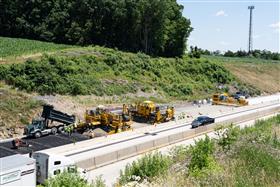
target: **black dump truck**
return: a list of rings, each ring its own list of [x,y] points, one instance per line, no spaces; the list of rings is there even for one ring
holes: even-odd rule
[[[24,135],[31,137],[38,138],[44,135],[54,134],[63,132],[64,131],[64,127],[75,123],[76,119],[74,115],[69,115],[65,113],[56,110],[55,111],[53,106],[51,105],[43,105],[43,110],[40,118],[38,119],[33,119],[31,124],[28,125],[24,130]]]

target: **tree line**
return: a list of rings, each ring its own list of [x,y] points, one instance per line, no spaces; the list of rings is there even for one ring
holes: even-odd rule
[[[257,58],[265,59],[270,60],[280,60],[280,54],[276,52],[272,52],[267,50],[260,50],[256,49],[256,50],[251,51],[249,55],[246,51],[239,50],[235,52],[233,52],[229,50],[226,52],[224,54],[225,57],[242,57],[251,56]]]
[[[183,6],[177,4],[176,0],[23,0],[1,0],[0,23],[0,36],[19,37],[48,41],[59,43],[70,44],[87,45],[94,44],[129,51],[136,52],[140,51],[151,55],[160,56],[181,56],[184,52],[186,48],[186,41],[192,29],[190,20],[182,16]]]
[[[214,51],[208,51],[210,50],[200,48],[196,46],[190,46],[190,49],[188,55],[192,58],[200,58],[201,55],[221,56],[230,57],[252,57],[269,60],[280,60],[280,53],[268,51],[269,50],[261,50],[257,49],[252,51],[249,53],[243,50],[239,50],[235,52],[229,50],[223,53],[222,52],[218,50]]]

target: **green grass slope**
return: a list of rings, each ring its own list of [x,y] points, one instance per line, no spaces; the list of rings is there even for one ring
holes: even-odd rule
[[[2,65],[0,72],[0,79],[5,81],[9,84],[28,92],[38,92],[42,94],[57,94],[86,95],[93,94],[98,96],[109,95],[120,95],[130,93],[136,93],[140,91],[149,93],[156,92],[161,96],[179,99],[187,99],[191,97],[195,97],[214,92],[218,84],[223,84],[229,86],[234,83],[234,76],[219,63],[215,63],[207,60],[201,60],[186,58],[181,59],[177,58],[155,58],[139,53],[138,54],[121,52],[117,50],[100,47],[86,47],[64,50],[50,55],[46,55],[39,60],[29,60],[24,63],[13,64],[9,65]]]
[[[54,51],[61,49],[69,48],[74,46],[69,45],[57,44],[47,42],[43,42],[34,40],[22,39],[16,38],[0,37],[0,58],[2,58],[14,56],[27,55],[36,53],[40,53]]]
[[[28,92],[37,92],[41,94],[84,95],[109,96],[141,93],[145,92],[153,96],[157,95],[162,98],[181,99],[191,99],[208,96],[217,91],[237,90],[239,89],[247,91],[251,94],[260,93],[259,90],[266,92],[273,90],[270,92],[276,92],[279,86],[276,74],[278,71],[268,72],[271,70],[277,70],[279,64],[272,62],[270,68],[265,69],[262,73],[262,77],[267,77],[269,84],[264,84],[260,81],[255,79],[256,75],[248,76],[257,71],[250,71],[250,67],[246,64],[252,64],[259,69],[265,64],[254,59],[229,58],[205,56],[198,60],[186,57],[182,59],[178,58],[155,58],[139,53],[127,53],[112,49],[100,47],[80,47],[43,42],[31,40],[0,37],[0,62],[1,66],[0,73],[0,79],[8,84]],[[216,87],[221,84],[226,86],[224,90],[217,90]],[[240,69],[239,66],[247,66]]]

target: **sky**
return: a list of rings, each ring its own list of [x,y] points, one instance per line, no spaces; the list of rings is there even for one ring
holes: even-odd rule
[[[276,52],[280,52],[280,10],[280,0],[256,0],[252,1],[244,0],[177,0],[178,3],[184,6],[183,15],[184,16],[191,20],[191,24],[194,29],[191,34],[188,40],[188,46],[196,46],[213,51],[216,50],[225,51],[230,50],[235,51],[240,50],[248,50],[249,20],[249,13],[248,6],[252,5],[255,7],[253,11],[253,49],[264,49]]]

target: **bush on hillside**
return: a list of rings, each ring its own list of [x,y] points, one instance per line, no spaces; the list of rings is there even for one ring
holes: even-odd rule
[[[63,172],[59,174],[56,176],[52,177],[45,181],[44,186],[49,187],[89,187],[105,187],[105,183],[103,179],[100,177],[98,177],[90,183],[88,182],[76,172],[71,173],[66,171],[63,171]]]
[[[205,60],[198,60],[186,58],[182,59],[164,58],[153,58],[139,53],[136,55],[102,48],[98,49],[102,56],[89,55],[71,56],[64,55],[52,56],[44,56],[40,61],[29,60],[22,64],[0,65],[0,79],[22,90],[39,92],[41,94],[61,94],[82,95],[93,94],[98,96],[109,95],[119,95],[129,93],[135,93],[139,90],[146,90],[148,91],[155,90],[168,96],[179,98],[185,98],[192,95],[196,92],[208,92],[215,89],[216,84],[229,84],[233,80],[233,76],[222,65]]]
[[[160,176],[161,175],[165,175],[167,172],[171,163],[171,161],[169,157],[162,154],[158,152],[155,153],[146,155],[131,164],[126,165],[125,169],[120,174],[119,183],[122,185],[131,181],[143,181],[144,179],[149,180],[150,180],[154,177]]]
[[[198,176],[200,176],[204,174],[206,170],[210,170],[215,169],[216,166],[213,154],[214,152],[214,141],[212,140],[206,135],[206,139],[202,139],[196,142],[195,145],[190,147],[191,155],[191,160],[188,167],[191,175]]]

